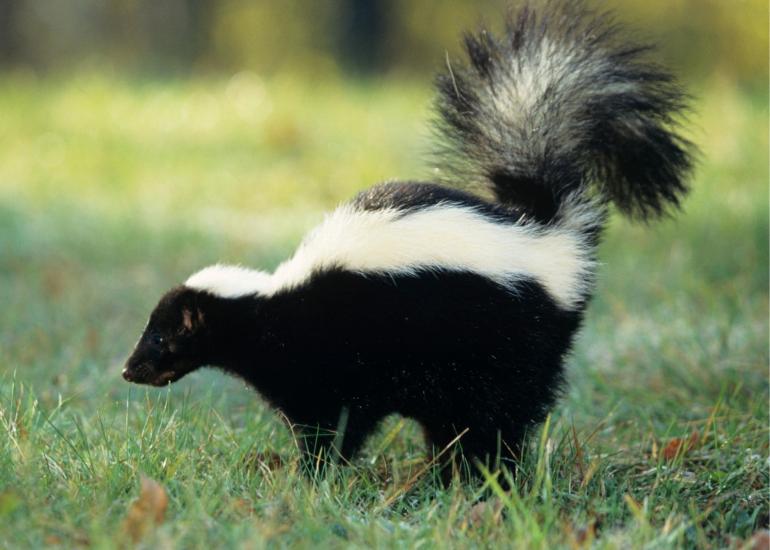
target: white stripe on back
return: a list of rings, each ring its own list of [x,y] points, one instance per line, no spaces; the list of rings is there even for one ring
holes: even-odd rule
[[[355,272],[413,275],[424,270],[459,270],[475,272],[509,287],[522,277],[531,277],[542,285],[563,307],[572,308],[582,299],[590,282],[594,262],[589,247],[580,233],[559,227],[534,228],[524,225],[499,223],[469,207],[452,204],[440,204],[408,213],[394,209],[367,211],[359,210],[350,205],[343,205],[328,215],[322,223],[307,235],[293,256],[278,266],[273,274],[235,266],[219,265],[210,266],[191,276],[184,285],[225,297],[235,297],[249,294],[272,295],[279,291],[298,287],[309,279],[313,273],[336,267]]]

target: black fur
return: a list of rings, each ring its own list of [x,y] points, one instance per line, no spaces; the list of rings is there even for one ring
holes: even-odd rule
[[[513,205],[489,202],[477,196],[461,190],[432,183],[420,182],[390,182],[377,185],[360,193],[353,199],[352,204],[363,210],[371,211],[385,209],[395,209],[404,212],[404,214],[429,207],[443,204],[470,207],[479,213],[500,223],[514,223],[520,221],[524,212],[518,209]]]
[[[304,434],[308,457],[336,442],[338,452],[351,459],[383,416],[396,412],[421,422],[430,446],[438,451],[463,432],[460,444],[467,458],[485,461],[504,455],[516,455],[526,430],[543,419],[559,394],[564,363],[592,290],[594,273],[584,273],[585,293],[575,304],[559,303],[534,276],[504,286],[471,270],[424,269],[408,276],[396,272],[355,273],[341,266],[315,271],[302,283],[274,294],[225,298],[183,286],[173,289],[159,302],[123,374],[132,382],[162,385],[174,381],[203,365],[217,366],[248,381]],[[392,183],[375,187],[355,197],[350,206],[361,211],[398,210],[405,216],[427,208],[470,207],[494,223],[523,225],[529,234],[552,231],[576,234],[589,255],[594,253],[605,219],[606,202],[614,202],[624,214],[651,217],[677,206],[687,187],[683,179],[690,167],[690,144],[671,130],[684,97],[669,75],[640,57],[644,49],[626,43],[623,31],[605,16],[585,11],[579,2],[546,2],[541,8],[526,6],[510,19],[500,39],[485,31],[465,39],[470,66],[453,65],[439,81],[438,109],[450,156],[441,167],[448,180],[483,181],[492,191],[495,201],[433,183]]]
[[[465,456],[484,461],[517,449],[525,431],[543,418],[554,401],[561,383],[561,363],[583,314],[561,310],[536,281],[521,280],[515,294],[484,277],[466,272],[433,272],[414,277],[364,276],[339,269],[320,273],[299,290],[281,293],[271,298],[252,296],[229,299],[182,287],[172,290],[154,312],[149,333],[163,335],[167,346],[175,346],[179,355],[188,356],[180,337],[178,312],[188,307],[194,313],[197,363],[216,365],[245,379],[288,417],[307,441],[306,450],[311,456],[337,439],[342,457],[351,458],[383,417],[394,412],[419,421],[431,446],[439,451],[466,428],[470,430],[459,440]],[[138,365],[148,363],[141,341],[136,353]],[[342,434],[335,434],[342,417],[346,424]]]

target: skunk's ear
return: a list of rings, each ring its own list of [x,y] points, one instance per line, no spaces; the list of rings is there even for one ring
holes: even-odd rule
[[[189,308],[185,307],[182,313],[183,324],[183,328],[187,331],[192,331],[193,327],[193,322],[192,318],[193,318],[192,312]]]
[[[182,327],[184,332],[193,332],[203,325],[204,321],[204,314],[200,308],[184,307],[182,313]]]

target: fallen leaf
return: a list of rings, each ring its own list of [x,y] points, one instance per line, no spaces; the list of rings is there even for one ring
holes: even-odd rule
[[[164,489],[159,483],[142,475],[140,493],[137,499],[129,506],[124,522],[124,529],[134,542],[138,542],[152,529],[163,522],[168,504],[168,498]]]
[[[770,531],[766,530],[762,530],[755,533],[747,543],[744,547],[749,550],[766,550],[770,549]]]
[[[575,541],[580,547],[584,547],[591,544],[595,540],[596,534],[595,524],[596,523],[592,522],[586,526],[582,526],[575,530]]]
[[[587,524],[576,527],[569,525],[568,524],[566,529],[568,542],[570,546],[573,550],[577,550],[591,546],[596,537],[596,520],[594,519]]]
[[[232,501],[232,506],[235,512],[241,516],[245,516],[243,517],[254,515],[255,510],[251,501],[247,499],[243,498],[237,498]]]
[[[662,451],[662,455],[665,460],[670,461],[674,459],[678,456],[683,455],[697,447],[700,437],[697,432],[693,432],[689,438],[675,438],[670,440]]]
[[[499,499],[495,498],[493,502],[485,501],[481,501],[473,505],[468,514],[467,519],[471,526],[476,527],[481,526],[488,518],[492,525],[498,525],[502,518],[503,503]]]

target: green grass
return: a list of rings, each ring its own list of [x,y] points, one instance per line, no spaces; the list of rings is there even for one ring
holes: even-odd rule
[[[679,218],[645,228],[614,219],[602,248],[601,286],[569,365],[571,388],[544,429],[534,435],[502,515],[493,506],[470,521],[478,488],[456,486],[444,491],[427,475],[419,477],[424,457],[418,428],[408,421],[389,419],[358,462],[314,484],[296,473],[297,452],[288,429],[244,384],[212,372],[198,373],[165,390],[143,389],[123,383],[118,372],[157,297],[166,289],[203,265],[220,260],[270,268],[286,255],[323,210],[373,182],[390,177],[430,177],[422,155],[427,150],[428,88],[406,82],[309,82],[290,78],[262,81],[246,74],[230,81],[132,82],[91,75],[54,82],[15,74],[0,81],[0,439],[0,547],[113,546],[129,542],[124,520],[143,474],[163,484],[170,500],[165,521],[142,540],[145,547],[376,547],[515,546],[523,548],[576,547],[582,544],[605,548],[731,545],[749,537],[768,523],[768,113],[765,101],[718,82],[699,91],[692,135],[704,150],[692,194]],[[669,441],[696,433],[695,447],[669,461],[661,456]],[[259,458],[278,453],[283,466]]]

